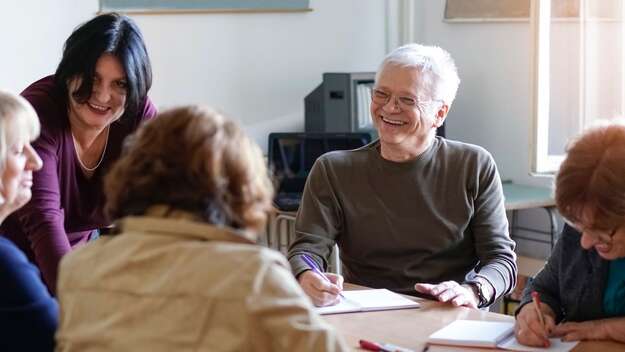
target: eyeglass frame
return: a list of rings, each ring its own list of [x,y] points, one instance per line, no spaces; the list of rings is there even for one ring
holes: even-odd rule
[[[398,107],[402,110],[413,109],[417,107],[436,102],[444,102],[443,100],[437,99],[433,99],[422,101],[415,97],[409,96],[399,96],[374,87],[371,91],[371,98],[374,103],[384,106],[388,104],[393,96],[395,97],[394,106]],[[376,101],[376,94],[379,93],[385,95],[384,102],[380,101]],[[381,98],[379,95],[377,98]],[[405,102],[408,101],[408,103]]]
[[[599,230],[587,228],[578,225],[568,219],[564,218],[564,222],[580,233],[582,235],[586,234],[586,235],[598,240],[603,243],[607,244],[611,244],[615,235],[619,228],[620,227],[616,227],[610,230]]]

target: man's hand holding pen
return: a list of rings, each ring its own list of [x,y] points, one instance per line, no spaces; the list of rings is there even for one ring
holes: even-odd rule
[[[309,267],[310,269],[300,274],[297,278],[301,286],[316,306],[327,306],[337,304],[341,299],[341,292],[343,289],[344,278],[340,275],[321,272],[317,266],[308,255],[304,255],[303,258]]]

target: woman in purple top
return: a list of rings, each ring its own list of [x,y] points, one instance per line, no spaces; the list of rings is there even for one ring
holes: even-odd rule
[[[54,75],[38,80],[21,93],[35,108],[41,123],[41,136],[32,144],[43,161],[43,168],[33,175],[32,199],[29,204],[9,217],[2,227],[2,233],[13,240],[39,267],[50,292],[55,292],[58,263],[62,257],[74,247],[94,237],[98,229],[110,225],[102,211],[104,196],[102,189],[102,177],[119,156],[124,138],[133,132],[142,121],[152,118],[157,112],[147,96],[152,77],[150,63],[142,36],[137,26],[130,18],[113,13],[100,15],[77,28],[66,41],[61,61]]]

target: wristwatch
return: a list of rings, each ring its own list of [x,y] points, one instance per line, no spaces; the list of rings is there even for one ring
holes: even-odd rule
[[[482,308],[486,306],[490,303],[490,297],[487,297],[485,291],[488,290],[485,286],[490,284],[483,279],[484,278],[477,277],[465,282],[465,283],[471,286],[475,294],[478,299],[478,308]]]

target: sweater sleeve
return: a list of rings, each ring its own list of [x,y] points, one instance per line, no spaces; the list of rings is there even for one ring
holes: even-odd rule
[[[335,191],[329,180],[327,167],[322,156],[315,163],[307,179],[295,225],[295,238],[290,247],[288,253],[289,262],[296,277],[309,268],[300,256],[305,253],[311,257],[323,271],[327,270],[329,257],[341,229],[341,211]]]
[[[479,263],[475,270],[475,274],[485,279],[491,284],[495,291],[493,297],[490,297],[489,305],[499,296],[509,293],[515,286],[517,273],[516,256],[514,249],[514,241],[510,238],[504,202],[503,189],[495,163],[491,155],[484,151],[482,165],[477,175],[476,196],[474,202],[474,214],[470,224],[471,231],[474,237],[476,253],[478,257]]]
[[[3,336],[0,340],[0,350],[34,350],[43,351],[52,350],[54,345],[54,335],[58,322],[58,304],[50,295],[41,281],[38,270],[28,261],[23,253],[9,241],[0,237],[0,284],[3,289],[0,292],[0,326]]]
[[[61,206],[58,172],[59,162],[57,155],[56,141],[45,129],[38,139],[34,142],[33,146],[43,161],[42,169],[33,173],[32,200],[17,213],[18,219],[34,253],[35,260],[42,273],[45,282],[52,292],[55,293],[58,264],[60,260],[71,248],[64,226],[64,212]]]

